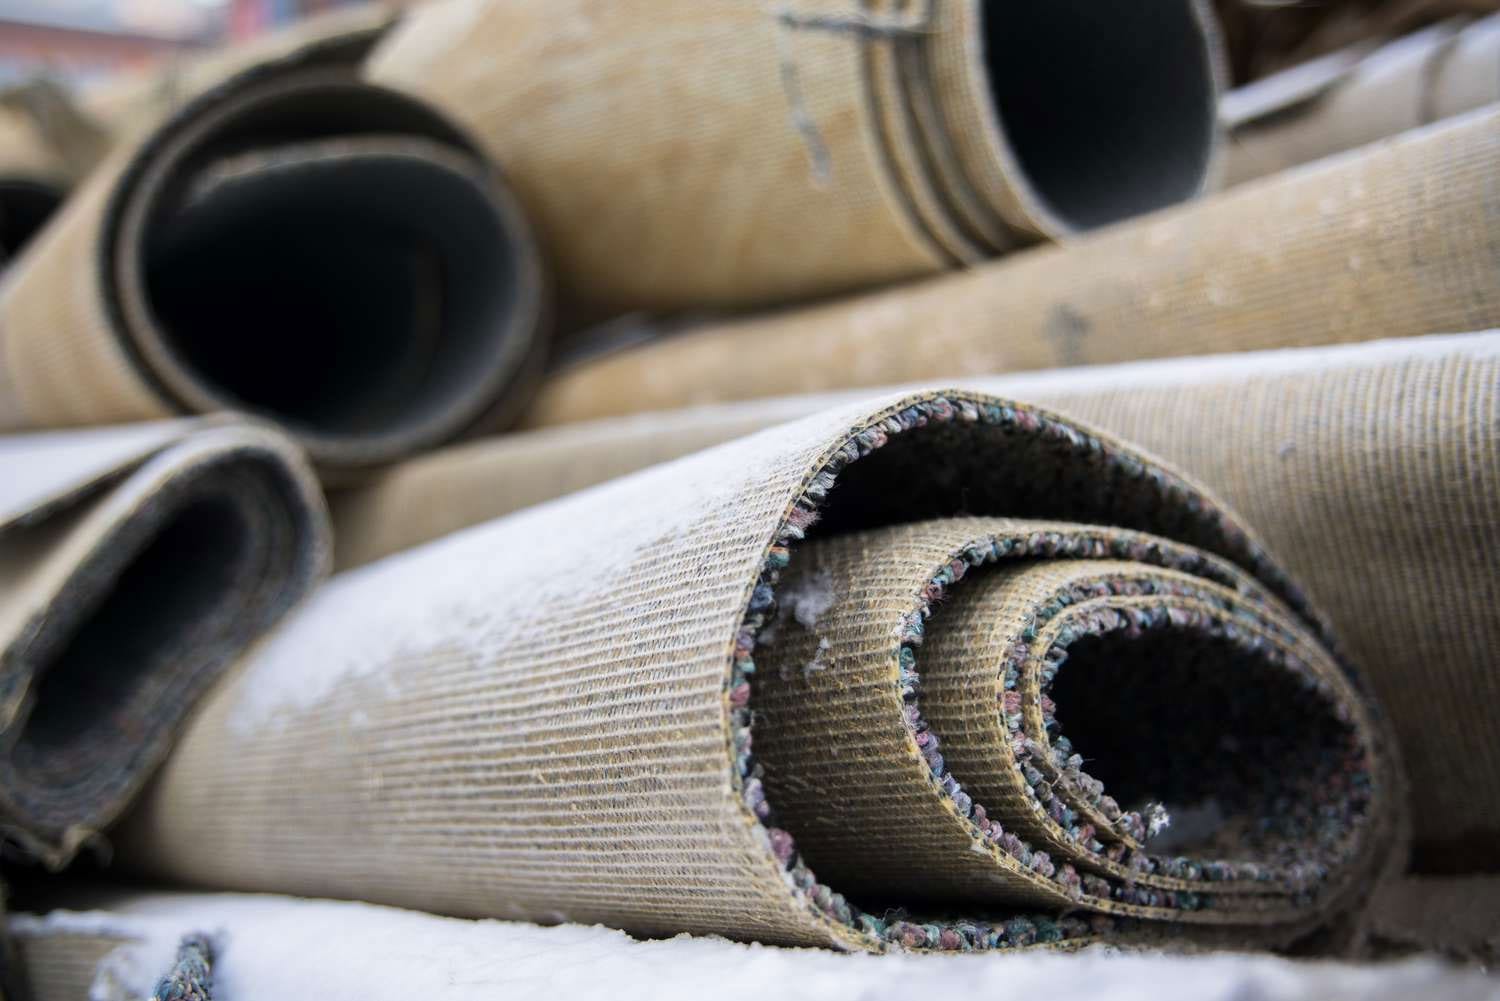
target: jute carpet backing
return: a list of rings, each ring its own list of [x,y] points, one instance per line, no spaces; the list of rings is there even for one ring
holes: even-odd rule
[[[644,933],[704,932],[789,944],[952,949],[1171,939],[1286,944],[1334,921],[1345,944],[1360,900],[1401,847],[1396,746],[1356,670],[1341,660],[1327,627],[1249,531],[1205,492],[1139,452],[1049,412],[968,391],[896,393],[843,405],[472,529],[334,578],[205,702],[116,841],[117,860],[158,876],[211,886],[350,897],[461,915],[601,922]],[[1121,801],[1082,772],[1046,718],[1057,692],[1037,677],[1093,632],[1140,655],[1111,676],[1083,667],[1079,745],[1109,748],[1149,734],[1162,709],[1147,693],[1166,683],[1215,711],[1115,758]],[[923,623],[942,592],[983,597],[1016,574],[1016,614],[951,626],[949,640],[984,647],[954,667],[990,695],[970,707],[990,728],[966,746],[963,728],[912,700],[944,610]],[[1222,820],[1164,855],[1150,848],[1170,809],[1219,810]],[[865,626],[845,628],[836,602],[871,580],[894,595]],[[780,660],[794,638],[777,608],[825,639],[836,665]],[[993,628],[1050,618],[1009,688],[1010,650]],[[869,805],[900,803],[920,824],[895,845]],[[789,703],[828,714],[814,748],[800,746]],[[846,553],[869,554],[830,571],[832,606],[806,580]],[[1117,691],[1137,716],[1095,714],[1099,691]],[[1217,757],[1195,774],[1221,786],[1212,794],[1181,776],[1183,762]],[[820,791],[811,773],[836,760],[845,783]],[[976,749],[945,771],[936,742]],[[1019,691],[1027,738],[1003,733]],[[1069,610],[1054,604],[1077,589],[1099,591]],[[832,838],[840,843],[829,878],[818,868]]]
[[[509,420],[534,379],[545,339],[541,268],[526,224],[499,177],[447,118],[417,100],[362,82],[301,53],[261,64],[200,95],[148,136],[115,151],[8,273],[0,295],[0,428],[22,429],[117,423],[228,409],[263,415],[290,430],[325,471],[356,469]]]
[[[648,8],[599,0],[441,0],[411,9],[374,52],[368,78],[429,99],[468,126],[509,175],[557,270],[562,300],[581,317],[635,310],[747,306],[847,290],[981,260],[1040,238],[1071,234],[1193,197],[1214,181],[1219,137],[1215,108],[1221,62],[1210,10],[1196,0],[1169,0],[1130,10],[1076,0],[1040,5],[992,5],[973,0],[806,0],[770,5],[754,0],[657,0]]]
[[[225,419],[0,437],[0,654],[0,834],[49,865],[59,865],[116,817],[165,755],[189,708],[223,670],[315,584],[327,567],[328,529],[321,496],[306,462],[286,438],[267,429]]]
[[[536,426],[685,405],[900,382],[1186,355],[1344,342],[1500,327],[1500,230],[1492,223],[1500,203],[1494,176],[1500,157],[1500,111],[1489,109],[1422,130],[1386,144],[1233,189],[1209,200],[1080,240],[1066,248],[1042,248],[966,273],[804,309],[713,323],[559,372],[546,384],[528,420]]]
[[[995,393],[1041,402],[1106,429],[1184,468],[1245,515],[1325,610],[1390,709],[1408,759],[1419,866],[1457,871],[1488,870],[1495,864],[1486,847],[1500,831],[1500,755],[1483,714],[1500,696],[1490,664],[1500,644],[1500,620],[1494,615],[1500,531],[1500,412],[1500,334],[1486,333],[1019,375],[973,383]],[[462,528],[830,406],[833,398],[805,397],[761,401],[553,428],[441,451],[396,467],[365,489],[333,494],[338,566],[354,566]]]
[[[1231,131],[1225,158],[1228,184],[1264,176],[1500,101],[1500,14],[1474,23],[1444,22],[1370,52],[1361,50],[1336,53],[1312,65],[1296,67],[1227,94],[1221,110]]]

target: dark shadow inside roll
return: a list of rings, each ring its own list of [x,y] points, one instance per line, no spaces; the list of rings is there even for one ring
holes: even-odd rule
[[[139,227],[124,227],[117,262],[130,330],[161,381],[192,409],[234,408],[271,417],[300,435],[316,458],[355,462],[380,461],[454,436],[495,412],[538,347],[535,264],[524,224],[491,170],[441,117],[410,98],[327,73],[278,83],[225,108],[159,162],[140,194]]]
[[[308,509],[303,485],[277,460],[249,452],[227,453],[177,472],[141,509],[98,542],[89,559],[78,566],[39,632],[6,666],[31,680],[0,763],[0,783],[10,812],[23,820],[26,831],[44,839],[64,839],[64,831],[96,828],[110,820],[164,752],[180,722],[207,685],[304,592],[321,563],[314,540],[316,513]]]
[[[15,257],[29,241],[42,227],[64,200],[64,192],[57,186],[38,181],[19,179],[0,179],[0,262]]]
[[[148,244],[147,289],[166,336],[188,367],[232,397],[295,426],[353,435],[430,421],[493,365],[493,335],[514,305],[516,262],[474,179],[441,164],[402,154],[394,147],[388,152],[325,151],[297,166],[254,168],[204,195],[155,232]]]
[[[1222,636],[1167,629],[1133,635],[1115,631],[1073,641],[1049,691],[1056,708],[1056,728],[1085,760],[1084,768],[1126,809],[1140,810],[1153,801],[1164,805],[1177,830],[1168,827],[1169,841],[1150,843],[1153,850],[1226,852],[1252,858],[1290,842],[1317,842],[1318,828],[1329,820],[1327,798],[1338,792],[1354,737],[1352,728],[1336,719],[1331,704],[1291,671]],[[1343,816],[1329,830],[1343,832]]]
[[[985,64],[1004,136],[1034,193],[1054,216],[1074,230],[1094,228],[1183,201],[1202,189],[1215,145],[1217,96],[1211,52],[1204,42],[1205,26],[1191,3],[1178,0],[1140,4],[1099,3],[1095,0],[1058,0],[1054,3],[982,5]]]
[[[128,736],[117,712],[133,703],[154,680],[151,669],[164,650],[171,650],[185,639],[182,634],[232,597],[246,557],[246,526],[235,507],[222,498],[206,498],[177,513],[124,568],[100,604],[63,646],[34,689],[34,707],[17,739],[13,753],[18,765],[32,764],[39,780],[71,785],[98,763],[99,754],[116,754]]]

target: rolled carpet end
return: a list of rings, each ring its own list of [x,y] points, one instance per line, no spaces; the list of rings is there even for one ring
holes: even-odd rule
[[[326,570],[330,547],[326,515],[315,480],[298,450],[284,436],[256,426],[219,420],[154,424],[100,431],[58,432],[0,439],[0,453],[13,476],[0,497],[0,824],[3,834],[49,865],[62,865],[83,843],[115,819],[162,758],[190,708],[227,665],[309,591]]]
[[[776,943],[867,949],[985,950],[1098,941],[1282,945],[1345,919],[1402,850],[1400,763],[1386,722],[1321,620],[1253,536],[1209,495],[1148,457],[1057,415],[980,393],[923,391],[852,402],[471,529],[337,576],[207,701],[118,839],[117,859],[133,870],[198,885],[362,899],[457,915],[606,923],[644,934],[712,933]],[[981,606],[949,635],[983,642],[971,652],[944,655],[942,623],[966,596],[1006,604],[1004,615]],[[1155,842],[1161,809],[1210,818],[1181,851]],[[1222,728],[1178,717],[1159,687],[1216,709]],[[949,726],[949,709],[973,722],[973,756],[963,726]],[[969,693],[944,697],[943,678]],[[1111,698],[1130,716],[1108,719]],[[1082,769],[1073,754],[1101,755]]]
[[[1090,229],[1194,197],[1215,183],[1220,134],[1216,111],[1222,64],[1211,10],[1196,0],[1166,0],[1142,8],[1074,1],[1022,6],[964,0],[913,3],[812,0],[768,5],[755,0],[663,0],[647,19],[637,10],[599,0],[451,1],[416,7],[380,42],[365,72],[370,79],[423,96],[467,125],[491,154],[504,163],[558,270],[558,283],[580,322],[630,311],[745,307],[845,291],[983,260],[1027,243]]]
[[[326,68],[285,71],[273,64],[247,72],[191,103],[138,146],[99,171],[65,218],[28,259],[0,298],[10,386],[0,370],[0,412],[18,427],[102,423],[230,409],[271,418],[294,433],[320,467],[362,468],[507,420],[521,401],[543,353],[544,306],[541,269],[527,225],[497,174],[445,118],[420,102]],[[59,286],[77,287],[82,274],[85,294],[59,296]]]

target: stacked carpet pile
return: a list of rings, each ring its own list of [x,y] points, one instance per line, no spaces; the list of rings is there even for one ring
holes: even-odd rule
[[[1393,741],[1361,675],[1341,658],[1327,625],[1243,525],[1191,482],[1127,446],[1050,412],[982,394],[920,392],[846,404],[459,534],[335,579],[205,704],[116,843],[119,860],[155,875],[210,885],[358,898],[459,914],[601,921],[641,932],[701,931],[792,944],[980,949],[1107,938],[1290,942],[1353,910],[1398,845],[1402,794]],[[1084,733],[1064,738],[1048,717],[1050,676],[1072,645],[1097,632],[1111,651],[1140,653],[1091,690],[1109,656],[1079,652],[1083,691],[1113,691],[1137,712],[1110,720],[1083,697]],[[1148,847],[1166,801],[1200,808],[1212,798],[1226,817],[1214,836],[1161,854]],[[948,591],[1013,609],[984,628],[933,607]],[[1118,797],[1081,769],[1072,740],[1115,757]],[[942,723],[955,706],[921,701],[945,684],[972,689],[971,722]],[[944,671],[925,642],[996,644]],[[1171,706],[1225,705],[1214,726],[1192,726]],[[778,608],[809,630],[817,651],[803,651]],[[1149,735],[1166,718],[1185,728],[1160,744]],[[1175,767],[1222,753],[1225,771]],[[1177,689],[1172,699],[1152,699],[1163,676]],[[809,576],[828,579],[824,594],[805,595]]]
[[[453,968],[454,942],[513,952],[556,944],[575,984],[709,949],[726,968],[770,958],[781,976],[826,977],[832,956],[763,945],[877,953],[1087,953],[1006,959],[1018,978],[1112,962],[1099,951],[1265,949],[1349,959],[1414,949],[1489,962],[1497,947],[1492,844],[1500,834],[1500,751],[1492,739],[1500,564],[1500,134],[1493,20],[1460,25],[1431,3],[1388,23],[1428,33],[1352,51],[1331,8],[1284,37],[1285,54],[1340,50],[1288,83],[1232,15],[1224,36],[1207,0],[1003,5],[972,0],[668,0],[644,9],[600,0],[440,0],[336,13],[288,34],[172,67],[153,81],[1,122],[0,242],[0,801],[6,879],[21,908],[0,936],[0,994],[235,1001],[291,983],[332,996],[436,996],[460,984],[525,991],[511,975]],[[1416,965],[1378,986],[1350,967],[1320,978],[1247,959],[1219,970],[1244,992],[1485,990],[1480,979]],[[1319,134],[1284,163],[1399,134],[1218,193],[1225,122],[1262,137]],[[5,180],[58,166],[73,194],[24,247]],[[897,956],[870,996],[947,990],[954,957]],[[755,947],[682,940],[581,957],[589,936],[618,947],[621,932],[527,924],[600,924],[638,936],[723,936]],[[444,979],[368,979],[407,935]]]
[[[499,174],[443,112],[322,62],[315,47],[260,64],[201,94],[146,137],[122,145],[97,167],[56,220],[9,271],[0,293],[0,427],[20,430],[149,420],[230,409],[259,414],[291,430],[320,466],[347,474],[466,433],[498,427],[514,417],[544,353],[546,304],[542,274],[528,226]]]

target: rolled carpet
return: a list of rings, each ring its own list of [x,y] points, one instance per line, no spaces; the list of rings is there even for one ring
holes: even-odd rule
[[[1199,203],[1078,240],[1067,247],[1038,249],[965,273],[816,306],[702,325],[557,372],[548,380],[527,420],[536,426],[694,404],[943,378],[1187,355],[1368,340],[1500,327],[1500,286],[1494,280],[1500,258],[1500,189],[1492,182],[1500,150],[1500,110],[1480,111],[1350,154],[1242,186]]]
[[[342,69],[305,65],[295,56],[258,66],[201,95],[141,142],[119,150],[98,170],[0,287],[0,428],[38,428],[125,422],[228,409],[269,417],[292,432],[323,470],[354,470],[509,420],[532,382],[544,345],[542,273],[527,227],[498,175],[443,115],[413,99],[355,79]]]
[[[1220,136],[1215,111],[1221,65],[1211,10],[1195,0],[1165,0],[1137,10],[1074,0],[1043,5],[1001,5],[972,0],[805,0],[769,5],[753,0],[659,0],[646,9],[602,0],[442,0],[412,9],[375,50],[366,72],[371,79],[419,94],[464,122],[510,174],[557,270],[560,297],[579,318],[632,311],[758,305],[847,290],[981,260],[1027,242],[1076,233],[1193,197],[1213,182]]]
[[[1500,537],[1500,334],[1491,332],[1012,375],[970,383],[989,392],[1038,402],[1093,423],[1182,467],[1244,514],[1332,619],[1390,711],[1408,760],[1418,867],[1458,872],[1490,870],[1496,864],[1487,847],[1500,832],[1500,750],[1490,738],[1489,708],[1500,700],[1495,676],[1483,668],[1500,644],[1500,621],[1493,613]],[[365,488],[333,494],[338,567],[352,567],[463,528],[834,405],[845,397],[790,397],[562,426],[438,451],[394,468]]]
[[[326,569],[329,545],[326,515],[316,483],[300,452],[282,434],[227,418],[0,438],[5,476],[0,485],[0,823],[3,836],[52,867],[65,863],[82,844],[114,821],[163,758],[193,703],[237,656],[310,590]]]
[[[1231,130],[1226,156],[1226,176],[1230,185],[1273,173],[1500,101],[1500,14],[1472,23],[1449,21],[1395,41],[1372,52],[1362,50],[1338,52],[1310,65],[1296,67],[1226,94],[1220,110]]]
[[[117,860],[160,877],[222,887],[350,897],[461,915],[600,922],[644,933],[698,932],[787,944],[952,949],[1174,938],[1237,944],[1286,944],[1333,925],[1345,942],[1360,900],[1399,851],[1401,789],[1394,745],[1356,670],[1340,661],[1325,625],[1246,528],[1199,488],[1140,453],[1052,414],[983,394],[915,392],[850,403],[467,531],[336,578],[208,699],[117,840]],[[1097,683],[1131,696],[1136,716],[1094,714],[1075,742],[1105,748],[1145,739],[1160,755],[1124,751],[1117,760],[1121,810],[1052,743],[1082,798],[1048,828],[1049,803],[1023,773],[1013,801],[983,801],[938,765],[931,721],[905,704],[916,678],[898,650],[924,628],[915,603],[884,623],[884,669],[826,668],[885,709],[843,719],[814,757],[845,762],[847,787],[810,807],[811,782],[787,776],[796,736],[776,710],[797,697],[799,672],[763,666],[779,602],[803,624],[823,600],[796,583],[833,545],[901,554],[901,530],[948,533],[923,567],[891,567],[883,581],[932,603],[967,564],[994,564],[995,577],[1040,567],[1109,577],[1125,561],[1120,600],[1087,620],[1142,658]],[[862,807],[877,786],[921,813],[920,856],[888,867],[889,847]],[[1172,805],[1219,813],[1200,843],[1161,855],[1148,846],[1163,821],[1154,807],[1137,823],[1132,797],[1142,791]],[[1185,700],[1221,709],[1151,738],[1153,657]],[[1215,808],[1171,763],[1198,762],[1208,748],[1223,760],[1196,773],[1224,783]],[[990,685],[990,715],[1010,713],[1001,664],[980,657],[965,667]],[[981,744],[995,771],[1052,767],[1051,750],[1011,764],[1005,736]],[[833,872],[870,864],[843,885],[813,874],[830,838],[841,841]],[[1064,857],[1046,838],[1076,839],[1076,857]],[[854,573],[834,576],[834,596],[858,585]],[[987,516],[986,522],[944,520],[960,512]]]

